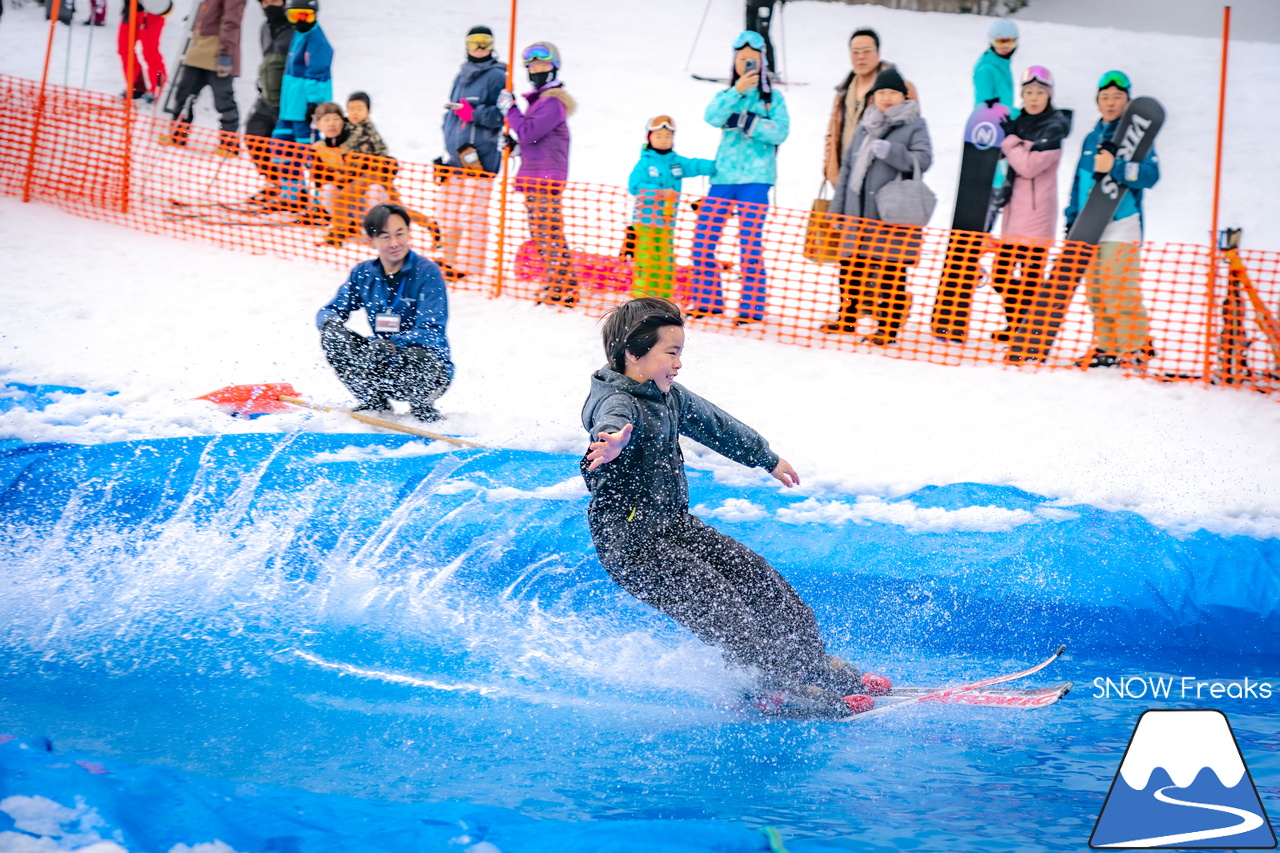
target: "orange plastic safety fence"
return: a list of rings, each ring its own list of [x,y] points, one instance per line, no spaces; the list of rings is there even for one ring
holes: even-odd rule
[[[415,249],[439,262],[451,287],[598,313],[632,295],[666,295],[682,305],[695,327],[730,334],[944,364],[1004,364],[1033,369],[1114,366],[1150,378],[1207,382],[1280,393],[1280,253],[1159,243],[1089,245],[906,226],[711,198],[655,193],[636,200],[618,187],[509,178],[505,194],[498,179],[479,173],[225,133],[134,111],[108,95],[50,86],[41,105],[37,82],[0,75],[6,110],[0,122],[0,192],[46,201],[88,217],[251,252],[322,260],[342,269],[370,256],[358,224],[369,206],[381,201],[401,202],[412,213]]]

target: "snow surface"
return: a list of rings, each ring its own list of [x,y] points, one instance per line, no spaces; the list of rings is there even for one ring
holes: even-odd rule
[[[918,529],[1002,529],[1052,518],[980,508],[949,513],[880,501],[932,484],[975,482],[1013,486],[1069,504],[1132,510],[1169,529],[1269,537],[1280,535],[1280,405],[1261,395],[1235,390],[1144,382],[1096,371],[1034,374],[994,367],[947,367],[693,332],[689,337],[680,381],[755,426],[802,472],[801,492],[814,499],[791,509],[798,524],[839,524],[874,518]],[[36,413],[19,407],[0,416],[0,433],[27,441],[101,442],[143,438],[297,429],[348,432],[371,431],[343,414],[302,412],[241,420],[191,398],[227,385],[286,381],[317,400],[344,403],[348,396],[321,358],[312,316],[342,282],[342,272],[318,264],[239,254],[76,218],[50,207],[0,198],[0,247],[7,273],[0,285],[0,302],[13,319],[0,330],[0,380],[87,387]],[[602,362],[597,318],[468,293],[454,293],[449,331],[459,372],[441,404],[448,418],[434,428],[492,445],[579,455],[585,444],[579,415],[591,371]],[[745,469],[693,444],[686,459],[727,482],[773,482],[762,471]],[[573,497],[578,483],[547,483],[537,497]],[[449,449],[414,442],[396,455]],[[69,269],[57,261],[72,246],[78,260]],[[325,462],[355,461],[369,456],[344,452]],[[703,508],[713,515],[736,511],[724,506]]]
[[[557,43],[564,57],[563,79],[580,106],[572,122],[571,180],[623,186],[644,140],[644,123],[653,115],[668,113],[678,120],[677,149],[687,155],[713,157],[720,133],[700,119],[717,86],[691,80],[686,71],[718,76],[728,73],[732,40],[743,24],[742,0],[650,0],[644,3],[594,3],[587,0],[526,0],[518,5],[517,47],[542,38]],[[819,187],[824,135],[835,86],[848,72],[847,36],[859,25],[873,25],[882,36],[882,53],[916,84],[935,147],[935,164],[924,177],[940,196],[932,224],[950,223],[964,123],[972,107],[972,67],[984,48],[990,17],[911,12],[864,5],[797,0],[781,5],[775,30],[783,76],[805,84],[784,89],[792,122],[791,136],[780,148],[776,205],[806,210]],[[1057,77],[1055,104],[1078,111],[1059,180],[1064,203],[1076,154],[1097,116],[1093,103],[1096,81],[1109,68],[1124,68],[1134,80],[1135,93],[1160,98],[1169,114],[1158,145],[1163,181],[1147,195],[1147,240],[1204,243],[1210,231],[1220,54],[1220,19],[1197,36],[1129,32],[1111,27],[1132,26],[1131,16],[1101,16],[1107,28],[1020,20],[1021,41],[1013,62],[1015,75],[1031,64],[1047,65]],[[464,54],[463,34],[478,22],[491,26],[503,57],[510,33],[507,0],[472,0],[466,3],[426,3],[414,0],[332,0],[324,5],[322,24],[335,49],[334,92],[339,99],[357,88],[371,93],[375,121],[396,158],[425,163],[442,153],[442,106]],[[1221,225],[1244,227],[1244,247],[1280,249],[1280,177],[1271,149],[1280,134],[1280,111],[1273,109],[1274,82],[1280,78],[1280,48],[1254,40],[1245,15],[1233,34],[1227,103]],[[108,25],[89,46],[86,26],[57,27],[49,80],[117,94],[124,90],[114,31],[119,6],[113,2]],[[39,79],[48,32],[40,6],[9,9],[0,28],[0,72]],[[254,101],[261,10],[251,2],[244,18],[241,77],[235,83],[243,121]],[[176,0],[161,42],[171,72],[183,41],[183,13],[197,0]],[[217,126],[209,93],[198,102],[198,123]],[[529,88],[522,70],[516,77],[517,92]],[[1187,6],[1190,0],[1160,4],[1161,8]],[[696,192],[704,178],[685,185]]]
[[[704,334],[691,333],[681,381],[758,428],[800,470],[808,504],[803,523],[843,524],[873,517],[921,529],[998,529],[1045,520],[998,511],[948,514],[878,501],[932,484],[976,482],[1013,486],[1069,504],[1132,510],[1169,529],[1267,537],[1280,535],[1280,409],[1273,400],[1241,391],[1139,382],[1096,371],[1038,375],[989,367],[946,367]],[[48,207],[0,198],[0,299],[8,319],[0,330],[0,380],[85,387],[37,413],[18,408],[0,416],[0,433],[27,441],[99,442],[172,436],[287,430],[368,431],[342,414],[294,413],[240,421],[189,398],[232,384],[287,381],[316,400],[342,404],[348,397],[320,356],[312,316],[342,282],[342,273],[318,264],[236,254],[75,218]],[[671,111],[680,121],[678,148],[688,155],[711,155],[718,137],[699,117],[717,87],[691,81],[683,69],[722,74],[742,16],[738,0],[605,4],[558,0],[520,5],[519,42],[551,38],[565,54],[564,78],[582,105],[574,120],[573,179],[619,185],[629,171],[649,115]],[[804,1],[787,3],[778,33],[787,77],[813,84],[786,88],[793,134],[780,150],[779,204],[805,208],[816,189],[831,88],[847,71],[846,34],[861,23],[879,28],[885,51],[917,85],[933,132],[938,163],[927,176],[942,198],[934,223],[946,222],[959,159],[959,131],[970,108],[970,73],[990,19]],[[450,335],[458,370],[439,429],[500,446],[578,455],[585,444],[578,418],[590,371],[602,362],[595,318],[459,292],[451,296]],[[1048,64],[1058,76],[1057,103],[1079,109],[1070,155],[1092,123],[1092,89],[1099,72],[1118,65],[1131,71],[1140,93],[1162,97],[1171,115],[1160,143],[1164,180],[1148,197],[1148,239],[1196,241],[1208,230],[1219,46],[1216,38],[1124,33],[1068,25],[1025,22],[1015,65]],[[335,92],[365,89],[373,95],[375,119],[398,157],[425,162],[440,152],[440,106],[462,56],[461,37],[474,23],[489,23],[505,47],[507,3],[493,0],[456,4],[363,0],[325,4],[324,25],[337,50]],[[1280,56],[1274,45],[1243,41],[1233,44],[1222,223],[1246,226],[1246,245],[1280,248],[1280,170],[1267,167],[1280,116],[1269,104]],[[35,6],[7,10],[0,31],[0,72],[39,77],[47,29]],[[81,83],[89,27],[57,29],[51,80]],[[115,92],[122,86],[111,26],[91,44],[88,87]],[[260,11],[250,3],[238,90],[243,117],[251,106]],[[728,482],[773,482],[692,445],[686,458]],[[165,53],[172,58],[182,33],[177,13],[165,29]],[[710,514],[763,512],[760,507],[705,507]],[[573,497],[567,486],[548,483],[546,496]],[[206,95],[197,121],[215,124]],[[448,449],[417,445],[402,454]]]

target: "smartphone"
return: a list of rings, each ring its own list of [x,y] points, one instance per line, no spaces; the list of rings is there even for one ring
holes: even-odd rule
[[[758,60],[752,59],[745,61],[744,66],[745,70],[744,75],[750,74],[758,70],[759,66]]]

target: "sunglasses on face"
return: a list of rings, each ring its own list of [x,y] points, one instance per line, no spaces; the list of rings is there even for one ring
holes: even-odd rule
[[[481,34],[470,35],[466,39],[466,46],[468,50],[484,50],[491,49],[494,41],[492,36]]]
[[[646,129],[651,132],[664,128],[672,132],[676,132],[676,124],[674,119],[669,116],[661,115],[650,120],[647,124]]]
[[[303,8],[294,8],[286,10],[286,18],[290,23],[313,22],[316,20],[316,14],[314,10]]]

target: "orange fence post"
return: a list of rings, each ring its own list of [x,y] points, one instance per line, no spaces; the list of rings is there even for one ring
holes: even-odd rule
[[[500,202],[498,230],[497,266],[494,296],[502,295],[504,279],[507,202],[508,194],[510,150],[509,144],[503,148],[499,192]],[[517,0],[512,0],[509,15],[509,27],[508,58],[506,80],[506,87],[508,91],[512,90],[513,82],[513,68],[515,61],[515,38],[517,14]],[[509,129],[504,115],[503,134],[507,134]]]
[[[142,7],[133,4],[131,0],[125,0],[126,6],[133,5],[133,9],[129,17],[128,40],[128,49],[125,73],[126,78],[125,99],[125,136],[123,150],[123,163],[121,212],[127,214],[129,206],[132,153],[134,106],[133,94],[135,77],[137,73],[136,62],[137,62],[135,41],[137,33],[137,20]]]
[[[1224,6],[1223,11],[1223,28],[1216,146],[1214,166],[1214,182],[1211,221],[1210,245],[1211,259],[1208,281],[1206,336],[1204,359],[1204,381],[1209,385],[1212,381],[1213,330],[1215,311],[1215,288],[1219,262],[1218,236],[1222,154],[1224,133],[1225,105],[1231,10],[1231,6]]]
[[[34,176],[36,153],[45,105],[47,78],[56,25],[59,20],[60,0],[49,0],[52,4],[50,15],[50,24],[35,117],[34,119],[23,188],[23,203],[31,202],[31,186]]]

